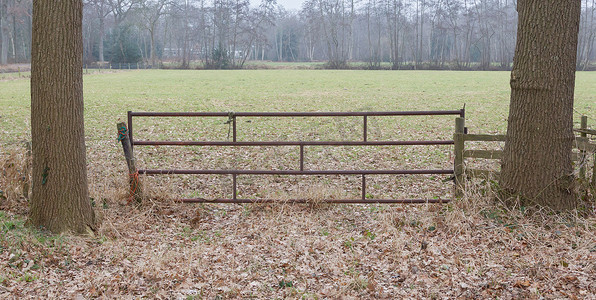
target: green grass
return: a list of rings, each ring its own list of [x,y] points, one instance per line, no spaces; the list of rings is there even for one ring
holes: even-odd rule
[[[0,210],[0,254],[9,253],[13,254],[10,263],[22,264],[22,259],[27,259],[27,257],[23,258],[22,256],[27,253],[27,249],[34,248],[40,249],[45,253],[64,252],[67,248],[63,235],[54,235],[50,233],[40,231],[25,225],[25,220],[22,216],[10,215]]]
[[[30,283],[39,279],[39,274],[45,270],[48,266],[48,261],[55,257],[67,257],[69,249],[68,242],[64,235],[56,235],[46,232],[40,231],[25,225],[25,218],[22,216],[8,214],[0,210],[0,257],[4,263],[0,267],[0,286],[9,285],[13,282],[23,282]],[[58,264],[54,267],[63,268],[63,265]]]
[[[501,131],[505,129],[510,90],[508,84],[509,72],[402,71],[257,70],[215,71],[142,70],[88,75],[84,78],[86,125],[87,132],[110,130],[117,119],[124,119],[127,110],[170,111],[330,111],[459,109],[466,103],[468,124],[472,131]],[[5,141],[25,137],[29,131],[30,98],[29,79],[0,81],[0,140]],[[596,111],[596,73],[577,72],[576,109],[593,117]]]

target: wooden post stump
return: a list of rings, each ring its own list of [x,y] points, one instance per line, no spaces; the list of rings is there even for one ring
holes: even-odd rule
[[[127,126],[124,122],[117,123],[118,135],[118,139],[122,144],[124,155],[127,163],[129,174],[130,196],[129,195],[128,205],[134,200],[137,204],[141,204],[142,200],[142,186],[139,178],[139,174],[136,165],[136,161],[133,152],[130,139],[129,138]]]

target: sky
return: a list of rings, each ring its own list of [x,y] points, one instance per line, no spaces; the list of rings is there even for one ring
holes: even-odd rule
[[[296,11],[300,10],[301,6],[304,1],[305,0],[277,0],[277,3],[282,5],[286,10],[296,10]]]

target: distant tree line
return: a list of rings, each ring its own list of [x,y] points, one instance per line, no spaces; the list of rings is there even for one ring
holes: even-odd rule
[[[307,0],[299,11],[288,11],[273,0],[263,0],[259,3],[251,3],[247,0],[85,0],[83,21],[84,62],[136,63],[141,62],[157,67],[165,60],[181,68],[195,67],[191,62],[199,62],[202,68],[242,68],[247,60],[289,61],[326,61],[329,68],[345,68],[352,61],[365,62],[365,68],[466,69],[509,69],[512,65],[517,29],[516,0]],[[0,64],[30,61],[31,37],[31,0],[0,0]],[[582,6],[577,65],[579,70],[588,69],[596,57],[594,49],[596,36],[596,0],[582,0]]]

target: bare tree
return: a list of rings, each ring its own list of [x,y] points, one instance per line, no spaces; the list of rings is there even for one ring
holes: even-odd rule
[[[308,1],[304,3],[302,9],[300,12],[300,19],[304,26],[304,46],[306,55],[305,59],[312,62],[315,58],[315,53],[316,45],[320,43],[321,28],[319,20],[315,1]]]
[[[316,6],[319,14],[318,18],[321,23],[327,47],[328,64],[330,68],[345,68],[351,49],[351,41],[353,14],[352,12],[353,2],[346,3],[347,0],[315,0]]]
[[[12,8],[13,3],[14,5],[14,0],[0,0],[0,41],[1,45],[0,54],[0,65],[4,65],[8,63],[9,38],[10,36],[9,13]]]
[[[594,43],[596,42],[596,0],[583,0],[582,5],[582,16],[579,36],[578,49],[577,69],[585,70],[588,67],[593,56]]]
[[[127,17],[132,10],[137,7],[140,2],[145,0],[107,0],[110,6],[112,13],[114,17],[115,27],[121,24]]]
[[[173,4],[173,9],[175,10],[174,17],[179,19],[182,23],[182,52],[182,59],[181,68],[185,69],[189,67],[190,59],[190,21],[190,13],[193,7],[193,6],[190,0],[182,0],[177,3],[175,1]]]
[[[414,50],[415,63],[415,67],[418,68],[423,59],[423,46],[424,24],[424,20],[425,16],[424,14],[426,6],[426,0],[415,0],[416,11],[415,12],[415,43],[413,48]]]
[[[398,69],[400,62],[400,33],[402,30],[405,16],[403,14],[403,10],[404,6],[402,0],[387,0],[385,6],[385,10],[387,29],[388,34],[389,38],[390,59],[392,64],[392,69]]]
[[[330,68],[347,67],[349,61],[368,61],[371,68],[381,68],[384,62],[391,62],[391,68],[510,69],[513,57],[517,26],[516,0],[309,0],[303,3],[302,9],[296,14],[276,4],[268,4],[272,17],[263,18],[263,8],[249,5],[248,0],[85,0],[85,55],[87,61],[122,59],[132,43],[136,45],[146,62],[156,63],[157,56],[178,59],[186,69],[192,59],[203,58],[205,65],[217,68],[240,68],[248,59],[304,61],[328,60]],[[0,5],[7,8],[0,11],[0,61],[8,62],[28,60],[30,45],[30,23],[27,8],[31,0],[0,0]],[[595,59],[596,27],[596,0],[580,0],[582,4],[577,69],[587,69]],[[104,47],[93,47],[109,42],[109,55],[103,52]]]
[[[231,13],[233,14],[231,19],[232,25],[229,42],[231,55],[231,61],[232,67],[237,68],[237,59],[242,56],[238,49],[240,36],[243,35],[248,17],[249,7],[250,2],[247,0],[233,0]]]
[[[275,19],[275,12],[276,0],[263,0],[257,9],[251,10],[247,19],[247,27],[244,29],[247,34],[244,40],[241,61],[236,65],[241,68],[243,67],[248,57],[250,56],[253,46],[257,41],[263,44],[267,42],[267,38],[263,33],[268,26],[273,26]]]
[[[368,47],[369,51],[368,66],[371,69],[377,69],[381,67],[382,53],[382,48],[381,41],[384,34],[383,29],[383,19],[381,16],[383,7],[379,0],[368,0],[368,2],[364,9],[364,14],[366,18],[366,23]]]
[[[168,0],[147,0],[140,3],[139,11],[142,16],[142,26],[149,32],[150,36],[150,47],[149,51],[150,55],[149,59],[152,66],[156,66],[156,46],[155,42],[157,30],[157,26],[160,19],[166,12],[166,6],[171,2]]]
[[[104,60],[104,48],[105,26],[106,18],[112,11],[113,7],[109,5],[108,0],[87,0],[86,4],[92,7],[95,12],[99,25],[99,30],[98,53],[98,60],[103,63]]]

